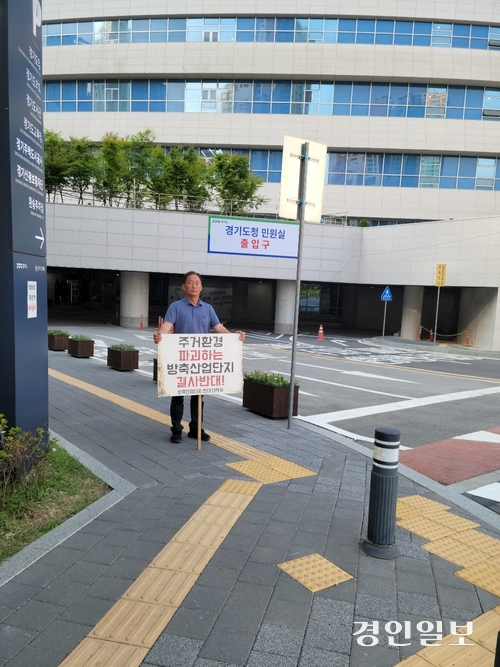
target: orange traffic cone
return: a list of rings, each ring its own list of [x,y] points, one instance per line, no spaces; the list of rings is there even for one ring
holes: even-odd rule
[[[140,330],[143,330],[144,329],[143,316],[144,315],[141,315],[140,322]]]
[[[323,340],[325,339],[324,334],[323,326],[321,324],[319,327],[319,330],[317,338],[319,340]]]
[[[422,329],[422,325],[421,327],[420,325],[417,339],[420,340],[421,340]]]
[[[470,330],[467,330],[466,335],[465,344],[467,347],[470,343]]]
[[[432,328],[429,333],[429,341],[432,342],[434,341],[434,334]]]

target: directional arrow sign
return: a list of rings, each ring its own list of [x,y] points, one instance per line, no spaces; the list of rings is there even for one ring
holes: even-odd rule
[[[40,232],[41,236],[35,236],[35,239],[41,240],[40,249],[42,249],[44,242],[44,237],[42,228],[40,228]]]
[[[381,300],[384,301],[392,301],[393,297],[392,298],[392,293],[389,287],[390,286],[386,286],[381,296]]]

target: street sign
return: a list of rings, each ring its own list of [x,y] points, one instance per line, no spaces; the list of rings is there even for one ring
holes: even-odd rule
[[[393,299],[392,293],[389,287],[390,286],[386,286],[381,296],[381,300],[384,301],[392,301]]]
[[[443,287],[445,286],[446,276],[446,269],[447,265],[445,264],[437,264],[436,271],[436,284],[435,282],[436,287]]]
[[[298,222],[248,218],[242,218],[223,216],[209,216],[208,227],[208,253],[243,255],[288,258],[297,259],[300,226]]]

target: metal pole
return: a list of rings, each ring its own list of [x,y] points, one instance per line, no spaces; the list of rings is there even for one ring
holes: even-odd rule
[[[385,335],[386,316],[387,306],[387,301],[384,301],[384,311],[383,324],[382,337],[386,336]]]
[[[362,550],[369,555],[383,559],[393,559],[399,555],[399,550],[395,542],[395,532],[399,453],[400,441],[400,432],[393,428],[376,428],[374,441],[373,464],[371,478],[367,538],[360,545]]]
[[[293,410],[295,379],[295,362],[298,327],[300,295],[302,252],[303,232],[305,213],[305,207],[306,203],[305,199],[307,183],[307,162],[309,159],[309,142],[302,143],[300,161],[301,159],[299,179],[298,198],[297,217],[299,224],[298,256],[296,270],[296,283],[295,304],[294,321],[292,341],[290,380],[289,408],[288,415],[288,429],[291,429]]]
[[[434,339],[433,344],[436,344],[437,334],[438,315],[440,296],[440,286],[438,286],[437,297],[436,309],[435,320],[434,335]]]
[[[203,397],[200,393],[198,396],[198,402],[197,409],[198,413],[197,428],[197,450],[201,450],[201,444],[202,422],[202,403]]]

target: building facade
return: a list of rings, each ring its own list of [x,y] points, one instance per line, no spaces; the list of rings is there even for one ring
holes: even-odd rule
[[[247,154],[253,171],[264,178],[263,195],[269,200],[263,210],[275,216],[278,206],[284,134],[328,145],[323,206],[324,222],[337,221],[354,225],[364,219],[375,227],[388,225],[388,230],[368,229],[324,231],[307,224],[307,235],[335,237],[336,248],[322,247],[315,274],[302,279],[329,285],[328,308],[335,309],[335,286],[342,285],[343,315],[337,319],[359,326],[358,285],[393,283],[402,289],[402,314],[407,300],[422,314],[421,291],[434,285],[434,272],[399,271],[398,275],[369,270],[370,261],[351,273],[326,269],[352,246],[352,234],[361,234],[377,254],[381,238],[395,245],[423,233],[402,231],[401,222],[416,230],[424,221],[453,220],[476,231],[485,225],[495,238],[500,198],[500,5],[493,0],[428,4],[412,0],[399,0],[293,4],[284,1],[239,3],[180,2],[170,8],[158,0],[135,3],[124,0],[73,3],[43,0],[44,125],[65,137],[87,137],[98,142],[110,130],[124,137],[151,128],[158,144],[193,146],[207,159],[218,149]],[[87,250],[60,252],[67,208],[54,205],[48,248],[50,267],[106,270],[112,263],[114,271],[179,273],[202,264],[205,276],[242,280],[245,263],[226,264],[186,246],[179,255],[172,237],[172,257],[166,240],[161,269],[152,256],[143,257],[145,264],[130,266],[130,257],[120,256],[120,246],[107,247],[108,256],[83,259]],[[281,261],[260,258],[246,277],[251,281],[272,280],[277,329],[289,327],[290,271]],[[460,304],[465,288],[499,289],[497,277],[485,276],[477,284],[457,271],[448,271],[447,287],[460,290],[452,302]],[[455,330],[460,333],[460,307],[456,305]],[[159,214],[145,210],[136,214],[142,220]],[[500,345],[495,332],[487,346]],[[128,285],[139,277],[131,275],[124,281]],[[488,258],[474,257],[486,267]],[[412,315],[412,333],[419,317]],[[406,320],[394,328],[405,331]],[[471,246],[464,241],[463,254]]]

